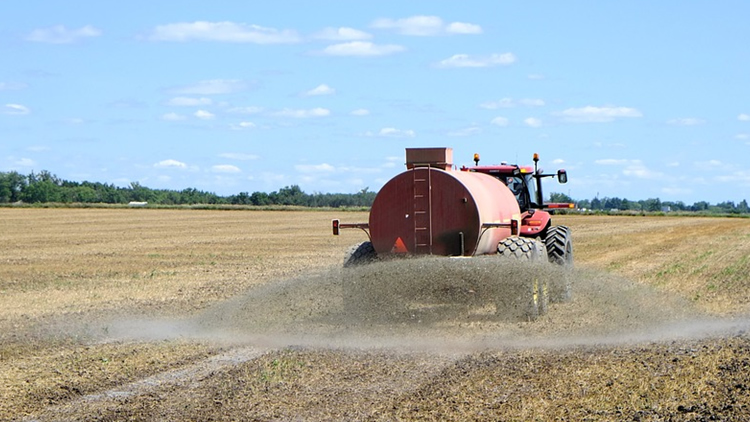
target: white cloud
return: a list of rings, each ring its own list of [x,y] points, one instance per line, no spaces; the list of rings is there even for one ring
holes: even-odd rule
[[[478,68],[509,65],[513,63],[517,60],[515,55],[511,53],[504,53],[502,54],[492,54],[488,56],[470,56],[466,54],[456,54],[447,59],[440,61],[437,65],[438,67],[447,68],[462,68],[467,67]]]
[[[571,108],[553,114],[561,116],[563,121],[574,122],[610,122],[618,118],[629,118],[642,117],[642,113],[637,109],[625,107],[613,107],[607,106],[603,107],[588,106],[580,108]]]
[[[407,18],[393,20],[395,19],[384,18],[375,20],[371,25],[373,28],[382,29],[393,29],[400,33],[406,35],[423,36],[438,35],[443,29],[444,25],[442,19],[436,16],[414,16]]]
[[[446,28],[446,32],[454,34],[479,34],[483,32],[481,26],[474,24],[458,22],[454,22],[449,24]]]
[[[176,97],[167,101],[166,105],[173,106],[191,106],[210,105],[214,102],[209,98],[201,97],[203,98],[180,97]]]
[[[9,82],[0,82],[0,91],[4,91],[21,90],[27,88],[27,85],[23,83]]]
[[[499,116],[491,120],[491,124],[502,127],[508,126],[509,125],[509,121],[510,120],[505,117]]]
[[[235,93],[247,89],[247,84],[245,81],[234,79],[215,79],[213,80],[206,80],[200,81],[194,84],[178,87],[171,90],[173,92],[178,94],[193,95],[211,95]]]
[[[563,159],[553,159],[551,162],[552,164],[557,165],[561,165],[565,164],[565,160]]]
[[[694,164],[696,168],[706,170],[725,170],[729,167],[720,161],[715,159],[711,159],[706,161],[695,162]]]
[[[671,119],[666,122],[671,125],[682,126],[692,126],[699,125],[705,123],[705,120],[700,119],[696,118],[679,118],[675,119]]]
[[[741,121],[750,121],[750,115],[743,113],[739,115],[738,115],[737,119]]]
[[[239,153],[222,153],[218,155],[219,157],[224,158],[242,161],[255,160],[259,158],[259,156],[253,154]]]
[[[245,121],[244,121],[237,124],[231,125],[231,128],[235,130],[251,129],[257,127],[256,123]]]
[[[161,120],[170,121],[179,121],[186,120],[186,116],[171,112],[169,113],[164,114],[161,116]]]
[[[371,39],[372,35],[366,32],[347,27],[338,27],[340,28],[327,27],[313,36],[313,38],[336,41],[350,41]]]
[[[737,170],[726,174],[719,173],[715,178],[718,181],[722,183],[743,186],[750,186],[750,171],[744,170]]]
[[[13,115],[26,115],[30,114],[31,110],[27,107],[19,104],[5,104],[3,108],[0,108],[0,114]]]
[[[202,120],[210,120],[215,118],[214,114],[208,111],[204,110],[199,110],[194,113],[195,117]]]
[[[365,116],[370,114],[370,111],[366,109],[357,109],[350,112],[351,115],[358,116]]]
[[[526,99],[520,99],[518,103],[524,106],[535,107],[545,106],[545,101],[541,99],[536,99],[524,98]]]
[[[359,41],[354,41],[352,42],[330,45],[320,52],[325,55],[336,56],[350,56],[367,57],[384,56],[405,51],[405,47],[398,45],[391,44],[387,45],[378,45],[371,42]]]
[[[325,84],[321,84],[315,88],[304,93],[305,96],[312,96],[331,95],[335,93],[335,89],[334,89],[329,86]]]
[[[480,104],[481,108],[489,109],[508,108],[515,107],[519,105],[531,107],[539,107],[545,105],[545,101],[541,99],[534,99],[528,98],[516,100],[507,97],[496,101],[490,101]]]
[[[311,109],[285,109],[281,111],[274,113],[275,116],[284,117],[302,118],[319,117],[325,117],[330,115],[330,110],[323,108],[315,108]]]
[[[436,16],[431,16],[419,15],[401,19],[380,18],[374,21],[371,25],[372,28],[394,30],[402,35],[421,36],[432,36],[444,34],[478,34],[482,32],[481,26],[475,24],[460,22],[453,22],[446,25],[440,17]]]
[[[595,160],[595,163],[600,165],[615,166],[619,166],[623,167],[622,174],[630,178],[647,179],[663,179],[664,174],[650,169],[640,160],[636,159],[632,160],[624,159],[601,159],[599,160]]]
[[[235,114],[255,114],[259,113],[263,111],[262,107],[253,106],[249,106],[247,107],[235,107],[228,110],[227,111],[227,112]]]
[[[659,190],[666,195],[674,197],[679,197],[689,195],[693,193],[693,190],[688,188],[682,187],[664,187]]]
[[[224,21],[218,22],[197,21],[190,23],[176,23],[156,26],[146,38],[153,41],[185,42],[192,41],[209,41],[239,43],[272,44],[297,43],[301,40],[297,33],[291,30],[280,30],[254,25]]]
[[[745,140],[750,139],[750,135],[746,133],[742,133],[735,135],[735,138],[741,140]]]
[[[623,171],[623,175],[643,179],[654,179],[658,178],[661,173],[655,172],[647,168],[642,163],[638,163],[627,167]]]
[[[372,137],[375,136],[380,137],[403,138],[414,138],[417,134],[412,130],[404,130],[393,128],[383,128],[376,134],[370,132],[366,132],[364,136],[368,136]]]
[[[480,104],[481,108],[489,109],[506,108],[514,107],[515,105],[514,101],[510,98],[504,98],[497,101],[490,101]]]
[[[295,165],[295,169],[299,172],[304,173],[316,173],[325,172],[327,173],[334,172],[336,169],[332,166],[326,163],[314,165],[305,165],[301,164],[299,165]]]
[[[628,160],[622,159],[598,159],[600,160],[595,160],[595,163],[601,165],[623,165],[628,163]]]
[[[36,145],[34,146],[30,146],[26,148],[27,151],[36,152],[41,152],[48,151],[51,149],[50,148],[46,146]]]
[[[13,164],[20,167],[32,167],[36,166],[36,162],[28,158],[21,158],[17,160],[13,162]]]
[[[530,127],[537,128],[542,126],[542,122],[541,120],[537,118],[530,117],[525,119],[524,120],[524,124],[525,124]]]
[[[89,25],[76,29],[69,29],[62,25],[58,25],[53,27],[36,29],[29,34],[26,38],[29,41],[56,44],[66,44],[73,43],[83,38],[96,37],[101,35],[101,31],[93,26]]]
[[[387,168],[391,168],[396,166],[397,165],[403,164],[404,159],[402,158],[404,157],[394,156],[390,156],[385,158],[386,162],[382,165],[382,167]]]
[[[211,167],[211,171],[217,173],[233,173],[231,174],[241,173],[241,171],[237,166],[226,164],[221,164],[219,165],[215,165]]]
[[[169,168],[184,169],[188,167],[185,163],[172,159],[167,159],[154,164],[154,167],[159,168]]]

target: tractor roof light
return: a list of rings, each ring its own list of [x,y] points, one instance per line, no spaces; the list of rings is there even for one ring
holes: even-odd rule
[[[538,153],[534,153],[533,156],[533,160],[535,163],[539,161],[539,155]]]

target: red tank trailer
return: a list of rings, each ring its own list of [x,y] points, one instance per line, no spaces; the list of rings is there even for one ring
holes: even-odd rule
[[[368,223],[342,223],[337,219],[332,222],[334,236],[343,228],[359,228],[366,232],[370,240],[354,246],[345,258],[344,266],[349,267],[396,256],[415,255],[437,255],[459,257],[493,254],[532,261],[546,259],[559,265],[573,265],[573,252],[569,229],[564,226],[554,226],[548,209],[573,208],[573,204],[545,204],[542,199],[542,179],[556,177],[560,183],[567,183],[567,173],[562,169],[553,174],[544,174],[538,167],[538,155],[534,154],[534,166],[501,165],[479,166],[479,154],[474,155],[475,166],[456,169],[453,164],[453,152],[451,148],[406,148],[406,170],[390,179],[377,194],[371,209]],[[565,286],[564,296],[569,297],[569,286]]]

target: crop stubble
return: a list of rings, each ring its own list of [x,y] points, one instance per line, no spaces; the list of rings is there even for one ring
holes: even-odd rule
[[[747,407],[748,340],[737,333],[746,325],[750,239],[749,220],[733,219],[610,217],[558,217],[558,222],[572,226],[578,267],[574,302],[553,306],[549,315],[534,323],[499,323],[485,318],[445,315],[421,321],[397,320],[363,324],[336,312],[334,277],[345,249],[365,236],[360,232],[347,232],[338,239],[329,235],[329,212],[0,209],[2,236],[0,278],[0,382],[0,419],[35,417],[45,420],[142,420],[325,419],[656,419],[668,417],[686,420],[712,416],[740,420]],[[139,393],[102,395],[158,374],[196,366],[248,344],[259,346],[259,356],[220,367],[187,382],[169,382],[157,378]],[[346,219],[366,220],[366,213],[352,213]],[[257,330],[263,320],[270,329]]]

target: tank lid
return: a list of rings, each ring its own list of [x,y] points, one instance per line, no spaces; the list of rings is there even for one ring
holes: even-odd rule
[[[453,149],[448,147],[435,147],[431,148],[406,148],[406,165],[407,169],[411,169],[415,167],[431,167],[446,170],[450,169],[453,164]]]

